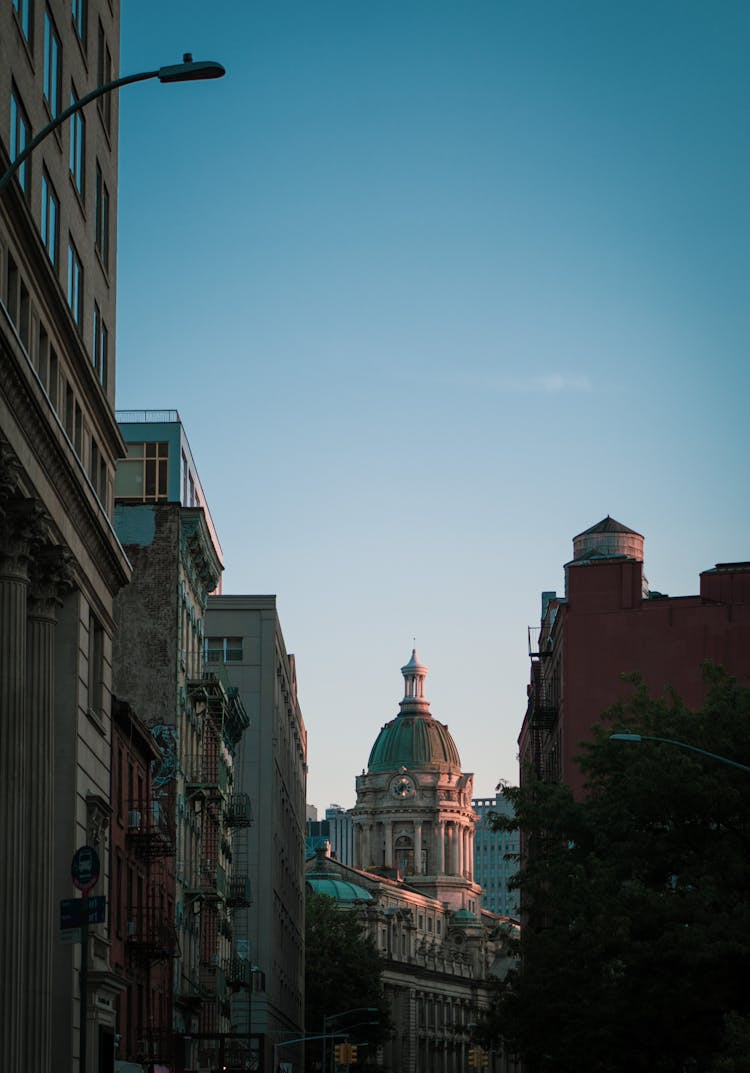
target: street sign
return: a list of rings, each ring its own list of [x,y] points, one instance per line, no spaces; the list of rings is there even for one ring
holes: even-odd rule
[[[84,846],[77,850],[73,857],[71,868],[72,881],[76,888],[87,893],[98,881],[100,873],[100,865],[98,853],[94,847]]]
[[[85,898],[64,899],[60,901],[60,940],[69,943],[78,943],[82,941],[82,931],[84,912],[84,906],[88,904],[88,924],[104,923],[106,919],[106,897],[102,895]]]

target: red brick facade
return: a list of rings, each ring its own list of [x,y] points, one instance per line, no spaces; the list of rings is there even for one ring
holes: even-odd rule
[[[692,709],[700,707],[706,695],[701,666],[706,659],[722,666],[744,684],[750,682],[750,562],[721,564],[701,574],[699,596],[669,597],[645,591],[642,561],[623,555],[607,555],[576,558],[566,566],[566,597],[559,600],[554,592],[547,595],[538,641],[532,645],[532,672],[528,707],[519,739],[521,765],[531,765],[546,779],[565,782],[579,794],[584,786],[575,756],[606,708],[619,698],[627,697],[633,688],[621,677],[629,672],[639,672],[654,696],[672,687]]]

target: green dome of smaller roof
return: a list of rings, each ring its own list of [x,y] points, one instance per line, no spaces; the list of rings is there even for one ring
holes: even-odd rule
[[[459,909],[451,915],[451,923],[477,923],[478,919],[475,914],[465,909]]]
[[[373,900],[372,895],[363,887],[332,875],[308,875],[306,881],[308,888],[314,892],[330,897],[339,902],[350,903]]]

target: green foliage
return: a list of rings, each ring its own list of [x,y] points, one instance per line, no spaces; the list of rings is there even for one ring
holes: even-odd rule
[[[307,1035],[322,1034],[324,1017],[331,1023],[336,1015],[352,1010],[361,1012],[335,1019],[332,1029],[351,1030],[351,1042],[368,1044],[359,1050],[357,1069],[366,1069],[374,1060],[376,1046],[389,1028],[381,978],[383,962],[373,942],[365,933],[356,909],[341,908],[335,900],[325,895],[308,892],[306,899],[305,1019]],[[317,1043],[309,1046],[307,1068],[314,1069],[321,1059],[322,1047]],[[373,1007],[378,1013],[365,1012]]]
[[[750,774],[667,744],[610,742],[614,729],[680,740],[745,764],[750,758],[750,692],[712,669],[710,698],[701,712],[688,712],[676,696],[655,701],[636,679],[632,700],[607,712],[579,757],[587,782],[587,797],[578,803],[567,789],[530,779],[523,787],[503,790],[514,806],[515,818],[498,820],[498,826],[521,829],[525,859],[519,880],[524,908],[520,968],[499,986],[483,1031],[486,1038],[503,1038],[510,1049],[522,1057],[527,1073],[684,1073],[749,1073],[750,989]]]

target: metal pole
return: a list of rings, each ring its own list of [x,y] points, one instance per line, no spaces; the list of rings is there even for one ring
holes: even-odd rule
[[[87,1061],[87,1002],[88,980],[88,936],[89,930],[88,907],[88,891],[83,896],[84,901],[81,932],[82,937],[81,948],[81,964],[79,978],[79,999],[80,1003],[79,1018],[79,1073],[86,1073]]]

